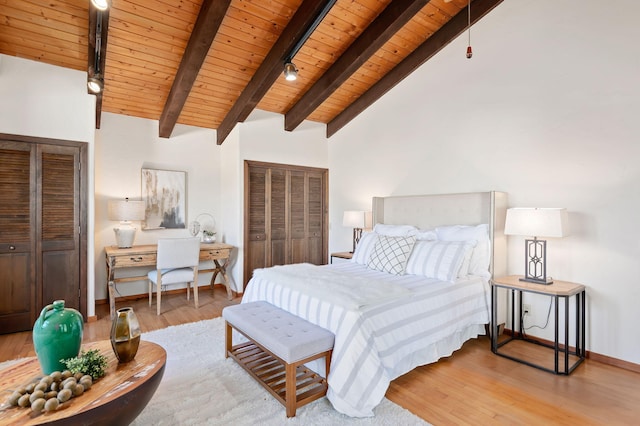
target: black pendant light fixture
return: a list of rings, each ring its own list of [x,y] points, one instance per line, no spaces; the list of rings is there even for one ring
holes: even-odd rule
[[[297,78],[298,71],[295,65],[291,62],[285,62],[284,67],[284,75],[286,80],[289,81],[295,81]]]
[[[329,0],[314,20],[301,38],[286,56],[284,63],[284,76],[287,81],[293,81],[297,80],[298,70],[293,62],[293,58],[308,39],[333,6],[337,0]]]
[[[93,66],[93,74],[91,72],[87,81],[87,86],[90,93],[95,94],[101,93],[104,87],[104,83],[101,66],[102,33],[103,31],[102,25],[103,11],[98,9],[97,13],[95,37],[94,61]]]
[[[108,0],[91,0],[91,2],[96,8],[97,9],[102,11],[106,10],[109,6],[109,4]]]

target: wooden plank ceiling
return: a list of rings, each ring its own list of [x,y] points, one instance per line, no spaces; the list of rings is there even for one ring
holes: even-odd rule
[[[104,75],[104,92],[98,97],[97,128],[101,111],[159,120],[161,137],[169,137],[176,123],[216,129],[220,145],[238,122],[242,122],[254,108],[285,115],[285,130],[294,130],[304,119],[327,124],[327,137],[332,135],[464,31],[468,27],[467,0],[337,0],[300,48],[293,60],[299,71],[297,81],[285,81],[282,71],[285,59],[328,1],[317,0],[111,0],[109,10],[100,15],[88,0],[0,0],[0,53],[40,61],[67,68],[86,71],[91,75],[95,72],[96,22],[102,16],[103,38],[100,70]],[[473,0],[471,4],[471,23],[477,22],[503,0]]]

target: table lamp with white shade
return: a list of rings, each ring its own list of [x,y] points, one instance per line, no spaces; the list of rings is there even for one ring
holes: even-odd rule
[[[355,211],[351,210],[349,211],[345,211],[343,215],[343,226],[353,228],[353,248],[352,252],[354,252],[362,234],[363,228],[365,228],[366,223],[365,219],[366,211]]]
[[[109,220],[120,221],[120,225],[114,228],[117,244],[119,248],[128,248],[132,247],[136,232],[136,228],[132,226],[131,222],[144,220],[145,216],[145,206],[144,201],[135,201],[125,198],[124,200],[120,199],[108,200],[108,216]]]
[[[541,240],[537,237],[547,237],[560,238],[568,235],[568,217],[566,209],[562,208],[511,208],[507,211],[504,235],[520,235],[534,238],[525,240],[525,276],[519,280],[541,284],[553,284],[552,278],[546,275],[546,240]]]

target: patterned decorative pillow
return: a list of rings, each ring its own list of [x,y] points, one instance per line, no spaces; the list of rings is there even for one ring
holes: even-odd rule
[[[415,236],[397,237],[378,235],[378,240],[374,246],[367,264],[368,268],[390,273],[397,275],[403,275],[407,260],[416,241]]]
[[[466,276],[468,272],[468,260],[476,243],[475,241],[417,241],[415,246],[407,262],[406,269],[406,274],[415,275],[420,275],[445,281],[454,282],[458,276]],[[467,258],[467,266],[465,271],[459,271]]]

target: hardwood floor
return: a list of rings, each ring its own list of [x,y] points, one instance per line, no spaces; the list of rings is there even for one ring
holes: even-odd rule
[[[558,376],[491,354],[488,338],[482,337],[468,342],[450,357],[433,364],[417,368],[393,381],[386,395],[388,399],[404,407],[434,425],[478,425],[482,424],[537,425],[543,424],[618,425],[638,424],[640,420],[640,374],[604,364],[588,359],[569,376]],[[223,286],[216,286],[213,297],[211,291],[200,290],[200,308],[196,311],[191,300],[188,305],[184,293],[163,295],[162,315],[156,316],[155,304],[150,308],[146,299],[118,303],[118,307],[132,306],[140,322],[143,332],[220,316],[222,307],[240,302],[240,297],[228,302]],[[35,355],[30,332],[0,335],[0,361]],[[84,342],[108,339],[111,325],[107,305],[98,305],[97,310],[99,320],[85,325]],[[534,345],[530,351],[538,350]]]
[[[156,312],[155,296],[152,307],[148,305],[148,298],[117,302],[116,309],[131,305],[138,319],[143,333],[171,326],[208,319],[221,316],[222,309],[228,305],[240,303],[241,297],[236,297],[233,301],[228,301],[225,287],[217,284],[214,289],[214,294],[204,286],[199,288],[199,309],[194,308],[193,294],[190,301],[186,301],[186,291],[181,291],[162,295],[162,314],[158,316]],[[31,332],[12,333],[0,336],[0,362],[21,357],[35,356]],[[109,339],[111,323],[108,304],[96,305],[96,314],[99,320],[89,323],[85,323],[83,334],[83,342],[90,342]]]
[[[531,425],[623,425],[640,424],[640,374],[587,359],[570,376],[557,376],[493,354],[487,336],[466,342],[454,355],[430,365],[420,367],[393,381],[386,397],[436,425],[482,425],[486,424]],[[542,348],[529,344],[531,353],[539,352]]]

